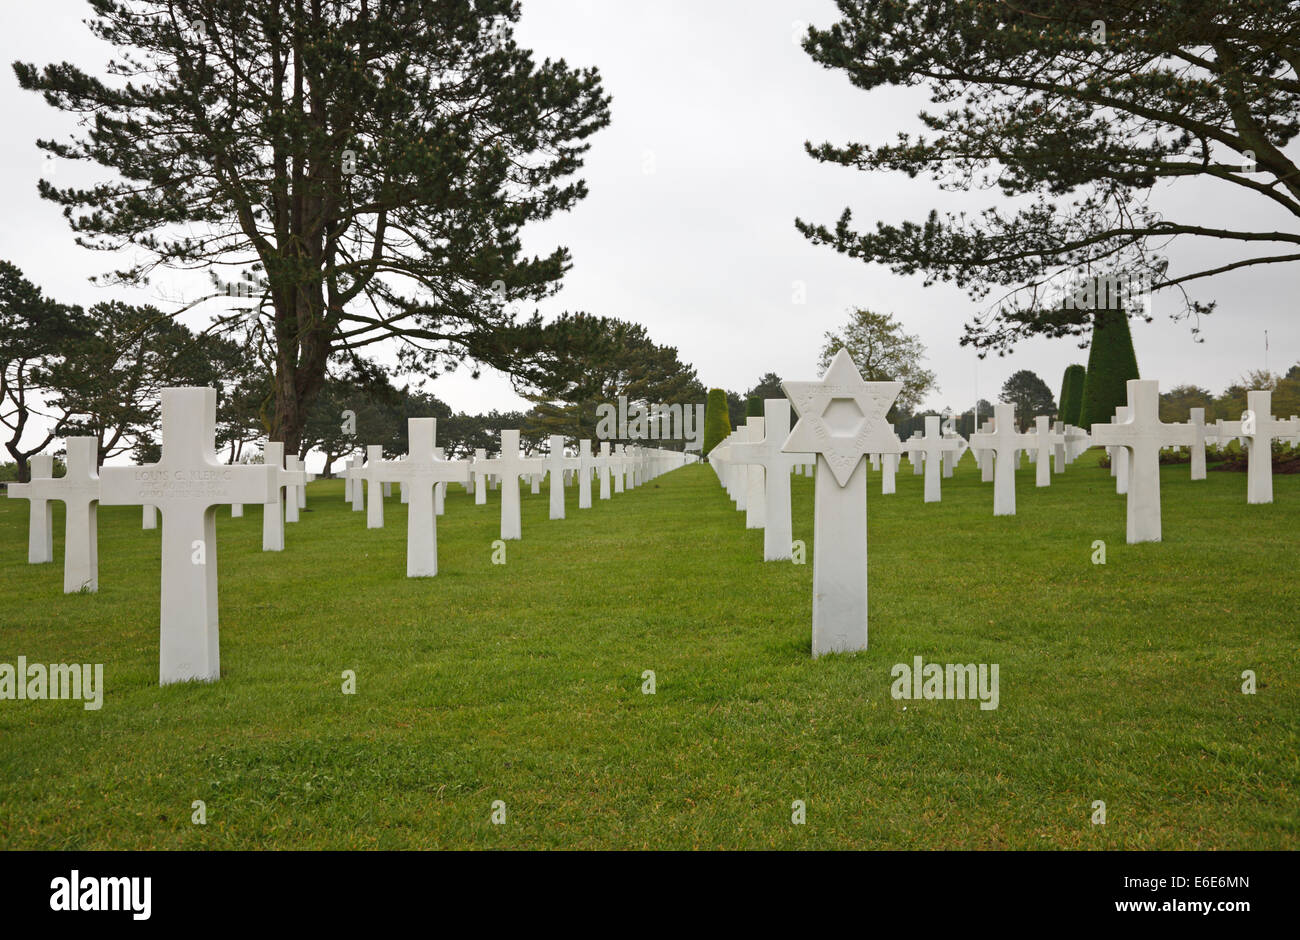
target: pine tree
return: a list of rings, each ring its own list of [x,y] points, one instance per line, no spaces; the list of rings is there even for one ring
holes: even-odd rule
[[[320,395],[334,353],[384,343],[406,371],[437,375],[467,360],[493,366],[526,383],[545,376],[548,352],[573,339],[511,309],[553,295],[572,262],[565,247],[534,258],[522,246],[521,229],[571,208],[588,192],[579,173],[592,135],[609,123],[609,102],[596,69],[572,68],[562,59],[538,60],[513,37],[521,12],[517,0],[332,0],[328,3],[94,0],[90,30],[119,51],[103,78],[70,64],[13,63],[18,84],[61,110],[94,116],[75,138],[37,144],[54,157],[92,162],[112,172],[98,184],[59,187],[43,179],[38,192],[61,206],[81,245],[101,250],[132,246],[132,265],[111,278],[139,282],[158,265],[220,272],[232,263],[251,266],[224,291],[249,300],[225,316],[265,338],[275,378],[270,435],[296,454],[311,403]]]
[[[1122,310],[1099,310],[1095,313],[1093,334],[1086,377],[1083,386],[1079,426],[1089,430],[1094,423],[1106,423],[1111,421],[1116,409],[1127,403],[1127,380],[1140,378],[1127,316]]]
[[[962,342],[1001,352],[1030,335],[1086,335],[1091,327],[1090,307],[1045,297],[1044,286],[1107,270],[1144,293],[1168,291],[1186,314],[1204,315],[1215,303],[1195,299],[1186,288],[1246,265],[1293,263],[1296,230],[1270,231],[1248,211],[1234,212],[1228,225],[1208,224],[1190,201],[1179,212],[1151,197],[1158,187],[1196,175],[1209,191],[1247,206],[1262,198],[1300,214],[1300,164],[1294,144],[1300,129],[1296,74],[1300,5],[1296,0],[1164,0],[1134,3],[1129,0],[1035,0],[1029,3],[994,3],[987,0],[837,0],[840,21],[807,29],[802,48],[821,66],[844,74],[858,90],[925,87],[930,102],[919,113],[928,133],[880,143],[868,118],[870,143],[857,140],[806,145],[813,159],[866,172],[930,176],[940,186],[973,190],[996,184],[997,204],[983,211],[946,211],[909,205],[906,219],[858,226],[847,207],[837,218],[795,221],[809,241],[896,273],[923,274],[926,284],[955,282],[976,298],[998,298],[968,321]],[[1164,250],[1171,236],[1196,240],[1200,265],[1187,266],[1187,254],[1172,273]]]
[[[758,384],[747,392],[747,396],[756,397],[764,400],[771,399],[778,399],[786,397],[782,387],[782,381],[779,375],[773,372],[767,372],[760,378]]]
[[[746,417],[763,417],[765,412],[763,400],[756,396],[751,396],[747,398]]]
[[[714,388],[710,390],[707,398],[702,453],[707,456],[715,446],[728,436],[731,431],[729,411],[726,390]]]
[[[1000,400],[1014,405],[1017,424],[1022,431],[1032,424],[1037,415],[1049,415],[1057,410],[1056,403],[1052,398],[1050,389],[1042,379],[1030,370],[1019,370],[1007,379],[1000,392]]]

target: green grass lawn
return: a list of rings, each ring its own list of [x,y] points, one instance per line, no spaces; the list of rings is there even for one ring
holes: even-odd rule
[[[0,662],[104,663],[106,694],[99,712],[70,701],[0,701],[0,848],[108,848],[1294,848],[1300,845],[1300,637],[1297,578],[1300,476],[1277,477],[1274,505],[1247,506],[1245,474],[1214,473],[1193,484],[1184,465],[1163,468],[1164,543],[1126,546],[1123,503],[1093,450],[1041,491],[1027,462],[1018,476],[1018,516],[993,518],[991,493],[968,456],[936,505],[921,502],[921,480],[903,465],[896,495],[881,497],[878,473],[870,478],[870,651],[810,659],[812,481],[795,477],[795,537],[808,542],[809,564],[770,563],[706,465],[687,467],[582,512],[570,487],[568,520],[548,522],[546,495],[523,497],[524,541],[508,543],[506,565],[492,565],[500,495],[479,507],[456,485],[438,525],[441,572],[434,580],[405,578],[405,507],[391,497],[382,531],[343,504],[340,481],[313,483],[302,522],[287,527],[285,553],[260,552],[261,508],[219,520],[221,682],[158,687],[159,532],[141,530],[138,507],[100,509],[100,593],[62,595],[62,507],[56,508],[56,564],[26,564],[27,501],[0,499]],[[928,662],[1000,664],[1000,708],[982,712],[975,701],[893,701],[890,668],[919,654]],[[806,801],[807,825],[791,825],[791,801]],[[1258,694],[1241,694],[1244,669],[1257,671]],[[342,671],[356,670],[357,694],[342,695]],[[206,801],[207,825],[191,823],[192,801]],[[1093,801],[1106,801],[1107,824],[1090,823]],[[1091,564],[1095,539],[1107,542],[1107,564]],[[642,694],[642,671],[655,670],[657,694]],[[494,800],[506,803],[506,825],[490,823]]]

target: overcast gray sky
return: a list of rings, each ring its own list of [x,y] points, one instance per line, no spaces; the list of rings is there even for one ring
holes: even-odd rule
[[[595,137],[584,174],[591,194],[575,211],[528,230],[525,246],[541,254],[557,243],[569,246],[575,262],[562,290],[542,311],[582,310],[644,323],[656,341],[676,346],[706,385],[745,391],[767,370],[795,380],[813,378],[823,333],[840,325],[852,305],[893,312],[923,340],[940,387],[927,404],[968,408],[976,394],[992,400],[1008,374],[1024,367],[1041,374],[1056,394],[1064,366],[1087,359],[1075,340],[1036,340],[1021,345],[1012,357],[977,362],[974,353],[957,345],[963,323],[980,308],[953,286],[921,287],[921,277],[899,277],[808,243],[793,227],[794,217],[831,222],[850,205],[859,225],[922,218],[931,207],[976,209],[997,203],[997,193],[948,194],[927,180],[820,165],[803,153],[804,140],[883,142],[916,125],[914,115],[925,99],[913,90],[864,93],[813,63],[797,44],[805,23],[827,25],[836,18],[831,0],[524,0],[518,39],[538,54],[599,67],[612,98],[613,124]],[[0,252],[55,298],[88,304],[110,296],[167,303],[199,295],[207,282],[170,280],[138,293],[92,287],[85,278],[110,268],[112,259],[77,248],[57,206],[39,199],[34,188],[42,163],[33,139],[71,131],[70,119],[17,87],[8,64],[16,58],[42,63],[67,59],[98,71],[106,58],[80,21],[88,8],[84,0],[0,3],[0,38],[5,66],[0,89],[6,132],[0,145],[0,193],[7,220],[0,232]],[[1206,343],[1194,343],[1186,323],[1169,321],[1170,301],[1156,299],[1157,322],[1132,326],[1142,375],[1167,386],[1194,382],[1216,391],[1264,362],[1264,330],[1270,331],[1270,366],[1277,372],[1300,359],[1296,303],[1300,266],[1245,270],[1207,282],[1198,298],[1219,301],[1219,311],[1201,324]],[[1295,227],[1293,221],[1223,187],[1193,182],[1159,192],[1159,204],[1186,221]],[[431,389],[457,409],[471,411],[520,406],[503,375],[439,377]],[[1177,271],[1220,256],[1221,247],[1188,245],[1170,252]],[[96,178],[72,167],[56,169],[59,180]],[[209,318],[196,311],[187,321],[202,326]],[[804,284],[805,303],[795,303],[797,284]]]

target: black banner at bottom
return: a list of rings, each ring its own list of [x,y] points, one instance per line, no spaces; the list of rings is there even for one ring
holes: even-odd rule
[[[137,929],[177,926],[294,926],[376,926],[376,917],[408,916],[416,923],[438,924],[449,915],[470,914],[494,925],[513,920],[613,927],[651,917],[657,930],[669,929],[665,916],[680,906],[695,921],[743,922],[785,906],[800,917],[845,904],[870,923],[873,912],[908,911],[926,921],[978,914],[982,924],[1109,921],[1200,923],[1228,929],[1255,914],[1282,916],[1293,903],[1283,900],[1297,860],[1291,853],[694,853],[620,852],[340,853],[275,852],[255,853],[12,852],[0,854],[0,897],[7,927],[32,920]]]

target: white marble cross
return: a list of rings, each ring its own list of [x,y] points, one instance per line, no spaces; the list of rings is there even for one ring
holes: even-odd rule
[[[284,457],[286,471],[302,473],[302,485],[292,485],[286,486],[284,496],[284,517],[286,524],[300,521],[299,511],[305,500],[305,491],[306,483],[312,479],[312,475],[305,471],[303,462],[294,455],[288,454]]]
[[[882,495],[896,494],[896,476],[900,460],[900,453],[886,453],[881,456],[882,490]]]
[[[1035,429],[1033,437],[1034,447],[1036,451],[1036,487],[1049,487],[1051,482],[1052,462],[1055,454],[1063,451],[1065,438],[1063,434],[1052,430],[1049,416],[1039,416],[1035,417]]]
[[[305,507],[306,503],[305,497],[306,485],[314,480],[315,474],[306,472],[303,461],[295,455],[287,455],[285,461],[288,471],[296,473],[302,473],[302,485],[291,484],[286,487],[285,516],[285,522],[298,522],[300,518],[299,511]]]
[[[383,494],[379,479],[376,474],[376,467],[383,460],[382,445],[367,445],[366,450],[366,457],[364,465],[355,469],[355,496],[362,496],[364,486],[365,503],[367,515],[367,528],[384,528],[384,505]]]
[[[1272,440],[1286,439],[1300,433],[1300,423],[1297,419],[1277,420],[1271,414],[1271,390],[1253,390],[1247,392],[1247,409],[1240,421],[1220,421],[1220,433],[1243,439],[1247,452],[1247,502],[1251,504],[1273,503],[1272,458]]]
[[[358,456],[348,459],[346,473],[352,484],[351,495],[351,507],[354,512],[366,511],[364,483],[364,468],[362,462],[362,457]]]
[[[579,501],[578,505],[580,509],[591,508],[592,504],[592,471],[596,466],[591,447],[591,440],[582,438],[579,442],[578,468],[579,486]]]
[[[485,505],[487,500],[488,482],[488,473],[485,468],[487,459],[485,448],[479,448],[475,450],[473,469],[475,505]]]
[[[1205,446],[1208,435],[1205,423],[1205,409],[1202,407],[1190,408],[1189,417],[1189,422],[1197,434],[1190,448],[1190,466],[1191,480],[1206,480],[1206,453]]]
[[[1126,447],[1115,446],[1109,450],[1112,456],[1111,465],[1112,475],[1116,480],[1116,495],[1124,495],[1128,493],[1130,452]],[[1116,409],[1113,423],[1118,425],[1130,421],[1131,412],[1130,408],[1122,406]]]
[[[942,458],[942,478],[953,478],[955,467],[960,461],[968,446],[967,441],[957,433],[952,424],[953,420],[950,415],[944,419],[946,423],[942,430],[943,436],[956,442],[957,446],[953,449],[944,451]]]
[[[408,492],[407,515],[407,577],[434,577],[438,571],[435,489],[450,482],[468,482],[471,464],[463,460],[443,460],[437,455],[435,418],[408,418],[408,456],[405,460],[389,461],[376,460],[371,469],[371,478],[378,481],[403,483]]]
[[[29,460],[29,484],[10,483],[7,492],[9,498],[29,499],[29,520],[28,559],[29,565],[53,562],[53,507],[44,487],[53,476],[53,455],[34,455]]]
[[[1110,424],[1093,424],[1092,437],[1096,444],[1119,447],[1128,457],[1119,467],[1127,476],[1127,542],[1132,543],[1162,540],[1159,453],[1163,446],[1190,445],[1196,440],[1196,430],[1189,424],[1165,424],[1159,420],[1159,383],[1155,380],[1128,380],[1127,385],[1128,402],[1123,420]]]
[[[922,432],[916,431],[908,441],[906,448],[909,460],[912,466],[914,475],[923,475],[927,456],[926,450],[922,445]]]
[[[725,448],[724,455],[730,473],[729,492],[737,511],[747,511],[749,490],[748,467],[731,459],[730,454],[730,446],[735,443],[745,442],[749,440],[748,423],[736,427],[723,443]]]
[[[1015,475],[1016,471],[1016,453],[1029,445],[1031,437],[1016,430],[1014,405],[1001,403],[994,406],[993,431],[972,435],[971,446],[983,450],[985,465],[991,464],[994,486],[994,515],[1014,515],[1016,511]]]
[[[729,447],[731,459],[758,469],[764,479],[764,561],[788,560],[792,557],[792,525],[790,476],[792,470],[808,458],[807,454],[785,452],[782,448],[790,434],[790,404],[787,398],[764,400],[763,437],[758,440],[734,443]]]
[[[157,507],[147,504],[142,507],[142,529],[149,530],[158,528],[158,518]]]
[[[264,448],[264,463],[272,469],[274,478],[274,501],[263,506],[263,551],[284,551],[284,515],[288,504],[292,503],[295,519],[297,514],[297,501],[295,489],[305,485],[305,474],[301,471],[285,470],[283,466],[284,456],[284,446],[282,442],[268,442]],[[281,491],[288,488],[282,501]]]
[[[264,465],[224,465],[215,456],[216,391],[211,388],[171,388],[162,390],[162,423],[161,456],[158,463],[135,467],[101,467],[101,505],[157,505],[162,511],[160,654],[160,684],[192,680],[216,680],[220,675],[216,525],[216,506],[241,502],[263,504],[273,501],[276,481],[271,468]]]
[[[941,500],[941,468],[946,455],[959,450],[961,445],[956,438],[944,436],[941,431],[941,418],[935,414],[924,418],[925,436],[918,440],[914,438],[913,445],[923,455],[924,479],[924,502],[937,502]]]
[[[624,459],[624,470],[625,490],[634,489],[639,483],[637,472],[639,457],[639,448],[635,445],[624,445],[623,455]]]
[[[973,432],[971,439],[971,446],[975,453],[981,472],[981,482],[994,482],[994,463],[993,452],[975,447],[976,438],[980,436],[980,432]],[[982,434],[991,435],[994,430],[994,422],[993,418],[987,418],[982,427]]]
[[[759,416],[748,416],[740,432],[739,440],[729,447],[729,459],[740,465],[741,485],[745,490],[746,529],[760,529],[765,527],[767,502],[764,478],[764,467],[760,464],[746,460],[740,456],[745,445],[763,441],[765,435],[764,418]]]
[[[595,461],[599,477],[599,499],[606,500],[611,499],[611,466],[615,458],[611,455],[611,444],[607,441],[601,441],[599,449],[599,454]]]
[[[625,473],[627,460],[626,449],[626,444],[616,446],[616,456],[613,462],[613,473],[614,493],[616,494],[625,492]]]
[[[64,477],[34,476],[29,484],[11,484],[8,491],[11,498],[27,498],[44,503],[45,508],[41,515],[48,521],[54,499],[65,503],[64,574],[64,593],[97,592],[97,508],[100,495],[100,486],[97,472],[98,442],[97,437],[69,437],[66,441],[66,473]],[[51,534],[47,528],[46,539],[47,544]]]
[[[782,449],[787,452],[817,454],[815,486],[812,655],[863,650],[868,647],[868,617],[866,453],[898,453],[899,443],[885,416],[901,389],[901,382],[865,382],[845,349],[840,348],[821,382],[784,382],[782,386],[799,419]]]
[[[434,509],[435,515],[440,516],[445,514],[445,499],[447,488],[447,481],[442,481],[435,484],[434,489]],[[434,452],[434,459],[442,462],[445,458],[444,450],[440,447],[435,447]]]
[[[97,471],[98,457],[98,441],[95,436],[67,438],[66,475],[57,481],[56,497],[65,503],[65,542],[64,593],[97,592],[97,509],[100,498],[100,479]]]
[[[1080,427],[1066,425],[1066,432],[1067,445],[1066,450],[1066,456],[1067,462],[1072,462],[1089,449],[1092,445],[1089,433]]]
[[[1052,424],[1053,433],[1059,438],[1053,449],[1053,472],[1057,474],[1063,473],[1066,465],[1067,453],[1067,430],[1064,422],[1058,420]]]
[[[518,429],[500,430],[501,442],[500,456],[484,461],[484,469],[499,480],[501,496],[501,513],[500,538],[504,540],[522,539],[519,485],[519,478],[530,473],[545,461],[540,458],[525,458],[520,455],[520,433]]]
[[[565,497],[564,474],[576,464],[576,458],[566,457],[564,453],[564,437],[560,435],[551,435],[549,439],[550,447],[549,453],[545,460],[545,464],[550,475],[550,493],[549,516],[550,520],[561,520],[565,518]]]

